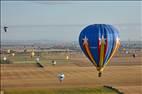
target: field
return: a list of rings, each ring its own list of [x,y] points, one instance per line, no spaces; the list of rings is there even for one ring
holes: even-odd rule
[[[24,89],[16,90],[18,89],[14,90],[16,89],[8,90],[4,93],[7,94],[118,94],[116,92],[112,90],[107,88],[100,87],[98,88],[71,88],[65,89],[67,88],[61,89],[50,89],[44,88],[40,89],[42,88],[38,89],[34,90],[36,89],[29,89],[27,90],[28,89],[24,90],[26,89],[22,90]]]
[[[11,64],[1,64],[1,84],[2,90],[3,90],[8,94],[117,94],[116,92],[112,91],[109,89],[103,87],[104,85],[111,86],[118,89],[126,94],[142,94],[142,89],[141,91],[142,85],[142,65],[141,56],[142,58],[141,52],[134,58],[130,55],[117,55],[112,59],[110,63],[105,69],[102,75],[103,76],[99,78],[97,72],[95,68],[82,53],[76,53],[78,52],[74,53],[41,53],[41,62],[44,66],[44,68],[39,68],[35,63],[35,58],[36,56],[32,58],[30,56],[22,54],[18,54],[13,57],[9,55],[9,59],[15,63]],[[57,75],[62,72],[65,74],[65,79],[61,84],[59,81],[57,77]],[[51,63],[52,60],[56,60],[57,64],[53,67]],[[68,55],[71,59],[67,60],[66,61],[65,57]]]

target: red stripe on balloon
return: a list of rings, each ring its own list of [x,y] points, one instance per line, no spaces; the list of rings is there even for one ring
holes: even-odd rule
[[[108,45],[108,42],[106,37],[105,47],[103,48],[105,49],[104,52],[104,58],[105,58]]]
[[[100,46],[101,42],[99,37],[98,40],[98,58],[101,58],[100,57],[100,52],[101,44]],[[99,59],[99,60],[100,60],[101,59]]]

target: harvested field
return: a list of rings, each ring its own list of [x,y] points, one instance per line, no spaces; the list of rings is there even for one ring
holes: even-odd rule
[[[115,57],[112,59],[110,64],[105,69],[103,73],[101,78],[99,78],[97,72],[95,68],[92,64],[88,63],[89,61],[85,58],[83,58],[84,56],[80,57],[75,57],[71,59],[67,62],[65,60],[59,61],[63,63],[59,63],[55,66],[53,66],[49,63],[43,63],[44,67],[45,68],[40,68],[35,65],[37,64],[31,63],[23,63],[5,64],[1,64],[1,86],[3,90],[8,91],[6,90],[17,89],[40,89],[56,89],[83,88],[94,88],[101,87],[105,85],[111,86],[118,89],[126,94],[141,94],[142,92],[141,87],[142,89],[142,66],[141,57],[131,58],[133,57]],[[57,77],[58,73],[61,73],[62,71],[65,75],[65,79],[62,84],[59,82]],[[58,63],[58,58],[57,61]]]

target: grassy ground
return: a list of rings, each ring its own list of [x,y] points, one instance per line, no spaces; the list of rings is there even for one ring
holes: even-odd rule
[[[35,89],[37,90],[33,89],[34,90],[30,89],[29,90],[25,89],[27,90],[22,89],[21,91],[21,89],[19,90],[16,89],[8,90],[4,93],[7,94],[118,94],[116,92],[110,89],[103,87],[99,87],[97,88],[71,88],[57,89]]]

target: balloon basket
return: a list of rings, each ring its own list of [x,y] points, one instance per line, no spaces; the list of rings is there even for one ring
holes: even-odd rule
[[[100,71],[98,74],[98,77],[101,77],[102,73]]]

